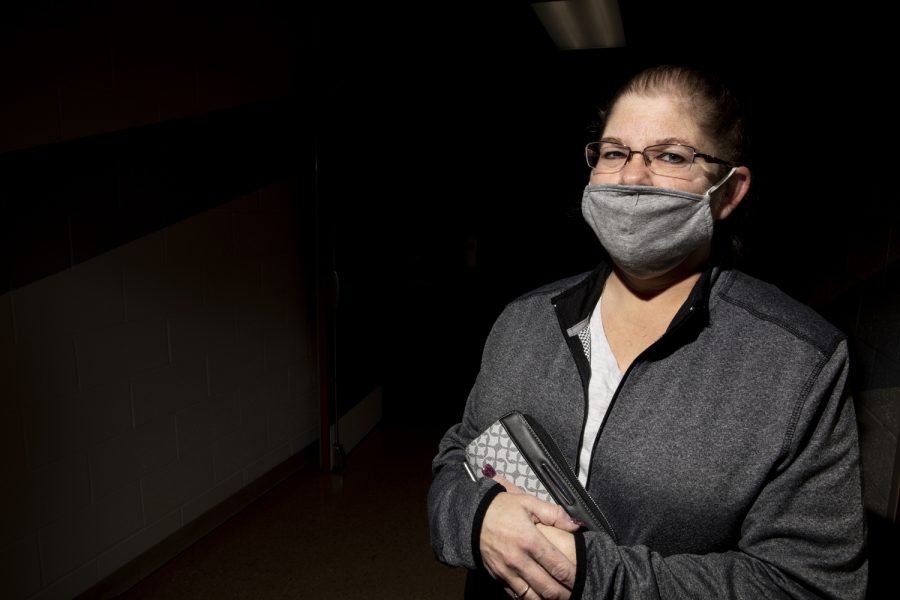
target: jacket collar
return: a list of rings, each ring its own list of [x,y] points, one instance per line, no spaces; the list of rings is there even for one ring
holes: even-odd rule
[[[600,297],[605,282],[611,271],[610,263],[603,261],[578,282],[551,298],[551,302],[556,309],[557,316],[563,331],[570,335],[580,329],[581,324],[586,322]],[[680,327],[687,319],[701,326],[708,322],[709,314],[709,301],[712,288],[722,270],[716,262],[708,266],[692,289],[688,297],[679,309],[669,326],[667,333]]]

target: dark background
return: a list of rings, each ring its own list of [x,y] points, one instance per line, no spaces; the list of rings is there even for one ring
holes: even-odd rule
[[[532,287],[590,268],[599,256],[596,242],[580,216],[581,191],[588,178],[581,151],[605,97],[638,68],[661,62],[682,62],[713,71],[736,88],[748,111],[753,188],[741,214],[745,268],[826,313],[841,294],[885,267],[886,203],[876,154],[866,150],[882,147],[890,113],[881,80],[860,68],[882,54],[886,41],[879,16],[862,5],[849,14],[821,10],[786,13],[784,7],[706,2],[621,4],[627,48],[557,51],[527,2],[491,3],[471,9],[427,5],[415,9],[372,6],[349,13],[325,10],[317,55],[323,69],[326,126],[321,149],[322,194],[335,205],[336,264],[345,286],[343,321],[349,328],[354,312],[363,317],[370,306],[386,300],[385,338],[397,343],[385,368],[386,381],[407,414],[420,414],[422,403],[447,409],[443,419],[452,422],[475,373],[481,343],[503,303]]]
[[[6,210],[0,280],[11,290],[288,175],[300,178],[305,215],[315,219],[320,279],[337,270],[340,286],[336,349],[342,413],[378,383],[384,383],[394,414],[416,414],[422,402],[437,406],[440,425],[453,420],[470,385],[486,333],[505,302],[537,285],[591,268],[600,250],[579,213],[581,191],[588,178],[581,151],[605,97],[638,68],[662,62],[683,62],[711,70],[735,87],[749,111],[753,187],[743,209],[744,267],[826,313],[849,290],[888,268],[897,252],[890,247],[893,207],[882,182],[889,165],[879,158],[893,124],[880,60],[888,54],[887,17],[875,3],[858,4],[848,11],[700,1],[691,3],[621,2],[626,48],[558,51],[527,1],[487,2],[475,6],[429,3],[401,4],[263,1],[251,11],[243,1],[118,5],[96,0],[78,4],[44,1],[11,9],[1,25],[8,86],[61,86],[61,107],[81,100],[87,119],[69,126],[64,142],[32,146],[17,139],[26,107],[13,108],[3,130],[15,151],[0,155],[0,198]],[[288,89],[203,114],[182,109],[167,116],[165,99],[183,90],[163,89],[157,124],[117,128],[121,106],[90,105],[89,86],[99,84],[91,63],[136,29],[154,51],[171,38],[181,45],[167,51],[193,54],[195,74],[215,79],[226,93],[276,72],[290,71]],[[57,52],[70,56],[71,69],[58,72],[58,81],[33,80],[46,61]],[[111,14],[122,24],[121,32],[75,26]],[[385,352],[357,351],[357,338],[384,340]],[[196,107],[215,104],[215,96],[195,100]],[[205,29],[217,32],[204,40],[193,32]],[[209,49],[227,48],[226,61]],[[142,49],[142,38],[126,41]]]
[[[404,3],[172,0],[127,3],[95,0],[84,2],[38,1],[6,8],[0,22],[0,280],[5,294],[168,226],[288,178],[296,182],[296,212],[322,293],[311,307],[330,336],[338,411],[343,414],[380,384],[387,419],[441,430],[458,419],[491,324],[507,301],[535,286],[592,268],[600,249],[580,215],[581,192],[589,176],[581,153],[603,98],[636,69],[662,62],[685,62],[715,71],[734,86],[750,113],[752,188],[743,212],[744,268],[819,310],[848,334],[866,477],[872,496],[873,573],[886,582],[895,564],[898,473],[895,466],[900,380],[900,245],[895,193],[889,187],[894,130],[892,21],[885,4],[865,0],[844,8],[788,3],[620,2],[627,44],[622,48],[560,52],[544,31],[528,2]],[[336,306],[327,292],[334,270],[340,282]]]

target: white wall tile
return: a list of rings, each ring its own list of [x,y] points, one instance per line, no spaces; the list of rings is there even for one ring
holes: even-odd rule
[[[208,347],[229,346],[234,344],[234,325],[233,312],[225,315],[211,313],[201,306],[169,315],[167,322],[170,341],[171,360],[175,363],[186,363],[198,361],[205,361]]]
[[[86,442],[91,445],[101,442],[124,432],[133,425],[131,388],[127,382],[118,381],[86,390],[79,394],[79,404],[86,417],[84,425],[85,437]]]
[[[66,396],[37,397],[24,407],[24,416],[29,455],[32,466],[39,467],[62,458],[64,453],[76,452],[80,449],[84,449],[83,427],[85,419],[78,402],[77,394]]]
[[[209,348],[208,361],[210,395],[216,396],[254,384],[263,376],[264,354],[264,348],[261,341],[257,343]]]
[[[282,214],[267,212],[245,213],[240,215],[241,226],[235,230],[235,246],[236,256],[240,259],[252,258],[259,259],[269,256],[296,251],[297,245],[294,239],[294,223],[289,219],[284,219]]]
[[[112,439],[91,450],[90,455],[91,487],[93,497],[105,495],[130,483],[139,480],[141,473],[139,469],[139,457],[133,438],[127,435]]]
[[[248,385],[243,385],[240,390],[242,415],[263,415],[276,408],[292,404],[290,393],[290,372],[288,368],[282,368],[268,373],[258,381]]]
[[[64,454],[84,451],[93,444],[130,429],[132,418],[130,391],[126,382],[118,382],[110,385],[98,387],[75,395],[59,397],[36,397],[24,407],[27,438],[31,465],[36,467],[61,458]]]
[[[85,268],[77,273],[70,268],[12,291],[16,331],[21,339],[36,338],[40,339],[67,334],[90,327],[93,322],[105,325],[124,320],[124,304],[122,296],[122,274],[104,263],[104,268]]]
[[[13,377],[15,370],[15,333],[13,325],[13,311],[11,294],[0,295],[0,405],[14,402],[15,387]]]
[[[235,344],[235,307],[231,304],[214,302],[203,306],[201,314],[192,314],[190,318],[203,328],[198,331],[203,334],[204,351],[207,352],[220,346],[227,346]]]
[[[140,530],[143,525],[140,485],[136,482],[102,499],[91,506],[53,522],[40,531],[40,546],[46,581],[54,581],[79,566],[95,558],[99,551],[110,547]]]
[[[294,353],[299,356],[315,355],[317,351],[316,339],[317,331],[316,316],[309,311],[306,295],[299,293],[295,294],[288,292],[288,305],[291,309],[288,315],[288,329],[292,340],[297,344]]]
[[[154,522],[170,512],[177,509],[183,504],[205,492],[213,487],[213,460],[211,450],[205,449],[187,456],[183,456],[180,460],[144,477],[141,482],[146,522]]]
[[[0,384],[1,452],[14,493],[0,493],[0,544],[19,559],[13,577],[24,594],[36,593],[41,584],[39,555],[42,551],[46,578],[40,597],[72,597],[146,550],[314,441],[318,433],[314,332],[302,286],[305,279],[288,190],[276,186],[145,237],[0,298]]]
[[[257,296],[251,298],[251,303],[239,304],[236,314],[238,327],[239,341],[242,333],[246,336],[251,332],[245,331],[251,327],[259,330],[263,335],[273,330],[284,330],[288,324],[288,315],[290,308],[288,302],[287,293],[272,293],[268,294],[260,292]],[[241,324],[245,324],[242,329]]]
[[[0,588],[5,598],[14,599],[26,598],[39,590],[42,584],[40,558],[36,535],[24,539],[18,540],[0,547]]]
[[[238,306],[255,303],[261,293],[261,268],[258,261],[244,259],[239,261],[209,265],[205,272],[204,282],[204,298],[205,306],[210,309],[217,306],[224,306],[233,309]]]
[[[27,536],[34,536],[36,531],[36,514],[33,499],[33,482],[25,444],[25,436],[21,409],[7,398],[0,399],[0,468],[3,474],[3,484],[0,488],[0,548]]]
[[[165,298],[166,302],[167,316],[176,315],[185,312],[190,313],[196,310],[204,308],[204,272],[201,266],[174,264],[168,263],[166,269],[166,282],[172,289]]]
[[[92,387],[125,379],[144,370],[160,366],[169,362],[167,323],[162,319],[152,319],[145,321],[124,323],[118,326],[86,332],[76,336],[76,345],[80,383],[85,387]]]
[[[239,217],[239,222],[242,226],[245,214],[258,212],[262,210],[261,200],[259,191],[255,191],[234,199],[222,205],[216,210],[225,211],[233,211],[241,214]]]
[[[33,471],[33,497],[38,525],[42,526],[55,519],[86,507],[90,502],[90,484],[87,458],[86,454],[67,455],[61,459]]]
[[[14,335],[12,305],[12,297],[10,293],[0,295],[0,344],[12,344],[14,341]]]
[[[36,535],[39,520],[38,507],[35,501],[36,488],[33,474],[29,473],[24,474],[18,473],[13,474],[5,484],[0,492],[0,547],[27,536]]]
[[[314,358],[304,356],[296,358],[293,366],[289,368],[290,376],[290,394],[292,399],[299,400],[305,400],[318,383],[318,366]]]
[[[207,373],[205,361],[195,360],[190,362],[178,362],[147,370],[135,375],[132,380],[134,411],[134,420],[137,425],[168,415],[173,415],[180,410],[204,400],[208,397]]]
[[[279,330],[271,330],[266,334],[265,343],[265,365],[266,371],[272,371],[281,369],[289,366],[293,359],[292,350],[293,346],[288,329],[284,328]]]
[[[177,457],[175,417],[170,415],[143,424],[125,434],[96,446],[90,452],[91,477],[93,497],[99,498],[138,480],[142,475],[175,461]]]
[[[252,415],[266,414],[272,407],[272,396],[271,391],[272,383],[267,376],[258,381],[244,386],[239,390],[241,413],[245,417]]]
[[[216,440],[240,427],[241,416],[238,391],[212,397],[185,409],[177,414],[177,427],[179,456],[183,456],[211,446]]]
[[[268,443],[269,447],[273,447],[283,444],[300,435],[302,431],[306,429],[307,425],[305,422],[305,412],[300,406],[283,406],[273,409],[268,416]]]
[[[11,485],[15,485],[27,475],[30,467],[26,450],[26,444],[25,429],[22,414],[22,408],[9,400],[9,398],[5,398],[0,401],[0,468]]]
[[[226,479],[265,454],[268,448],[267,439],[267,420],[264,414],[245,421],[239,430],[228,433],[215,444],[213,450],[215,462],[215,478],[216,482]]]
[[[294,454],[306,449],[312,444],[318,441],[320,432],[318,426],[308,428],[299,435],[291,440],[291,453]]]
[[[221,503],[239,491],[244,486],[242,473],[237,473],[219,483],[207,492],[188,502],[184,505],[182,511],[184,524],[186,524],[201,516],[209,510]]]
[[[97,547],[96,541],[97,537],[95,522],[91,510],[83,510],[55,521],[40,531],[40,546],[44,576],[47,582],[53,582],[93,558]]]
[[[243,471],[245,484],[248,484],[258,478],[286,460],[292,455],[290,444],[283,444],[270,450],[258,460],[251,464]]]
[[[279,369],[270,371],[267,378],[269,396],[270,396],[267,406],[272,409],[288,406],[293,406],[295,402],[291,394],[291,371],[290,367],[284,367]]]
[[[222,211],[208,211],[168,227],[165,231],[168,264],[173,266],[204,265],[230,261],[234,259],[234,241],[233,220],[230,212]]]
[[[123,322],[125,314],[121,257],[118,253],[111,252],[74,265],[71,270],[71,284],[68,297],[63,300],[72,332],[86,331]]]
[[[92,508],[95,522],[97,550],[101,551],[109,548],[140,530],[143,526],[143,516],[141,492],[139,483],[135,482],[95,502]]]
[[[77,375],[75,349],[72,337],[66,334],[60,334],[47,337],[33,337],[21,338],[15,347],[13,380],[14,384],[14,395],[26,402],[36,397],[69,396],[77,393],[79,382]]]
[[[15,290],[13,296],[17,332],[22,338],[66,334],[114,324],[124,321],[124,304],[121,261],[117,255],[110,253],[78,264],[74,267]]]
[[[71,270],[66,270],[12,291],[15,325],[19,339],[44,338],[72,332],[69,320],[70,312],[65,303],[70,293],[74,276]]]
[[[161,231],[127,245],[123,251],[126,257],[124,261],[124,291],[127,319],[136,321],[167,316],[194,305],[202,306],[202,295],[201,274],[195,269],[170,266],[166,259],[166,239]]]
[[[92,560],[69,573],[60,579],[52,583],[38,594],[28,600],[70,600],[83,592],[98,582],[97,562]]]
[[[181,511],[175,510],[137,532],[137,533],[109,549],[100,553],[97,558],[97,573],[101,579],[107,577],[115,571],[176,532],[182,526]]]
[[[128,320],[143,320],[164,317],[172,312],[172,307],[185,304],[188,300],[180,297],[186,295],[188,291],[175,285],[163,261],[158,265],[144,265],[128,268],[124,272],[123,280],[125,305]]]
[[[119,247],[114,252],[120,256],[121,263],[125,269],[132,268],[150,267],[166,260],[166,241],[165,230],[160,230],[143,236]]]
[[[237,346],[257,346],[261,349],[263,348],[267,329],[271,327],[270,321],[259,298],[255,298],[253,302],[237,306],[234,313],[235,325],[235,342]]]
[[[285,293],[289,290],[295,290],[300,288],[301,282],[302,265],[297,254],[279,254],[266,257],[261,261],[262,275],[262,292],[266,295],[273,295]]]

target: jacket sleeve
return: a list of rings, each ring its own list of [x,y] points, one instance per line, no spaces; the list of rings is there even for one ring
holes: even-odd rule
[[[494,326],[484,348],[481,368],[468,398],[461,422],[448,430],[440,442],[438,452],[432,463],[432,480],[428,493],[427,504],[431,544],[436,557],[441,563],[472,569],[482,567],[479,546],[481,524],[488,506],[495,496],[503,491],[503,487],[487,477],[473,482],[464,467],[465,449],[468,443],[500,416],[483,397],[485,389],[491,387],[485,384],[491,377],[487,364],[491,362],[490,356],[496,353],[496,341],[500,334],[502,317]]]
[[[862,497],[856,420],[853,405],[845,390],[848,367],[846,343],[842,341],[830,357],[826,356],[810,382],[806,396],[796,400],[793,421],[783,440],[782,461],[773,468],[768,482],[743,520],[739,543],[733,551],[701,555],[674,554],[665,557],[644,546],[616,546],[607,534],[592,532],[578,535],[579,559],[585,561],[572,598],[610,599],[643,598],[685,599],[706,598],[783,598],[863,600],[867,583],[866,533]]]

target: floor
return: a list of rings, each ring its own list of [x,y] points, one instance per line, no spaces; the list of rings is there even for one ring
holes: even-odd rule
[[[382,599],[461,599],[466,572],[437,563],[429,546],[426,513],[426,497],[430,476],[430,464],[441,433],[437,430],[416,433],[414,428],[381,423],[350,452],[340,474],[331,474],[312,469],[295,474],[122,595],[120,599],[277,598]]]
[[[463,595],[465,571],[444,566],[434,559],[428,540],[426,496],[430,478],[430,463],[445,425],[422,430],[416,426],[384,420],[348,454],[344,469],[336,475],[309,468],[292,476],[119,597],[123,600],[146,599],[298,599],[313,598],[378,600],[382,599],[459,600]],[[872,556],[869,600],[897,597],[893,566],[900,546],[900,530],[895,525],[890,539],[871,539],[878,551]]]

